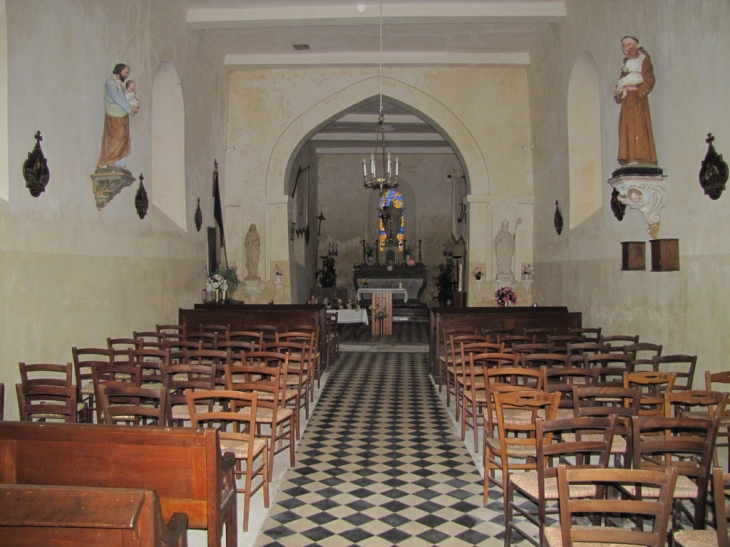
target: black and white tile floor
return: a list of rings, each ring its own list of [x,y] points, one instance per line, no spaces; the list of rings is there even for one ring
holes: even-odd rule
[[[286,473],[255,545],[293,547],[314,545],[329,546],[355,545],[369,547],[392,545],[413,546],[441,545],[451,547],[475,545],[501,545],[503,530],[501,493],[493,488],[491,504],[482,506],[482,477],[465,445],[459,438],[453,423],[430,380],[427,354],[389,353],[344,353],[330,375],[298,448],[297,465]]]
[[[354,343],[353,349],[342,352],[337,364],[325,373],[322,389],[315,392],[315,407],[298,444],[296,465],[289,470],[286,451],[277,456],[271,485],[272,501],[270,509],[264,509],[260,490],[252,499],[249,532],[241,532],[243,497],[238,498],[239,522],[238,547],[356,546],[361,547],[397,546],[401,547],[481,545],[489,547],[503,546],[504,521],[501,490],[491,487],[488,506],[482,506],[482,453],[475,454],[471,435],[462,443],[454,419],[453,397],[450,409],[445,406],[445,393],[438,394],[428,372],[428,322],[394,323],[394,337],[372,337],[366,326],[341,326],[343,349]],[[189,531],[189,547],[207,546],[205,531]]]

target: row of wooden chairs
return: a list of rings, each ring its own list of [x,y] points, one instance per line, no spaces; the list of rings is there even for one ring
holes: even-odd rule
[[[487,500],[489,483],[503,489],[505,499],[506,545],[510,545],[515,531],[536,545],[544,545],[547,503],[558,499],[555,478],[555,462],[569,460],[574,467],[656,469],[678,466],[680,478],[677,488],[672,488],[667,499],[675,498],[672,522],[678,525],[682,511],[690,518],[695,528],[705,528],[709,477],[715,440],[719,425],[719,416],[710,413],[703,418],[640,416],[637,411],[638,404],[633,404],[633,412],[625,405],[633,390],[611,387],[574,387],[575,414],[573,418],[556,419],[561,394],[542,391],[495,391],[494,396],[494,413],[497,419],[496,431],[485,430],[485,504]],[[530,533],[522,529],[515,513],[538,526],[540,542],[535,542]],[[596,490],[577,489],[570,494],[575,498],[596,498]],[[628,487],[621,492],[626,498],[641,499],[641,493]],[[523,499],[515,499],[516,494],[534,503],[538,510],[527,509]],[[656,491],[643,491],[645,498],[656,498]],[[722,394],[722,400],[718,407],[726,405],[727,394]],[[638,402],[638,394],[633,394],[633,400]],[[689,510],[683,502],[690,502]]]

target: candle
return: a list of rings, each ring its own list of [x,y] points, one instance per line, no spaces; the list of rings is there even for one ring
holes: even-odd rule
[[[389,176],[391,173],[391,155],[392,154],[388,153],[387,158],[387,172]]]
[[[363,158],[362,162],[363,166],[364,177],[367,177],[367,169],[366,160]]]
[[[399,160],[397,156],[396,155],[395,162],[395,175],[397,178],[398,174],[398,168]]]
[[[375,176],[375,161],[374,154],[371,154],[371,175]]]

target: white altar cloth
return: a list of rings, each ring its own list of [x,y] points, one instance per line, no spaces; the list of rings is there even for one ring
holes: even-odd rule
[[[404,303],[408,301],[408,291],[404,288],[360,288],[357,292],[357,297],[358,301],[361,299],[361,295],[364,294],[387,293],[403,295],[404,299]]]
[[[352,310],[348,309],[341,309],[339,310],[330,310],[326,313],[336,313],[338,317],[338,324],[344,324],[363,323],[367,326],[369,323],[367,310],[363,309]]]

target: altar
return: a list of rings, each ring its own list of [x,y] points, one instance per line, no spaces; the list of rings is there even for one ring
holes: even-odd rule
[[[408,297],[407,289],[399,288],[362,288],[357,290],[357,296],[358,300],[365,294],[372,294],[372,303],[371,318],[372,322],[371,331],[373,335],[392,335],[393,311],[393,297],[395,294],[402,295],[404,299],[407,303]],[[378,311],[384,312],[384,315],[378,315]]]
[[[364,265],[355,267],[353,275],[353,282],[356,290],[365,288],[378,289],[404,289],[405,293],[399,292],[392,297],[399,299],[407,295],[406,300],[420,302],[421,296],[427,284],[428,268],[423,265],[406,266],[406,265],[393,266],[391,270],[384,266],[375,265],[371,266]]]

